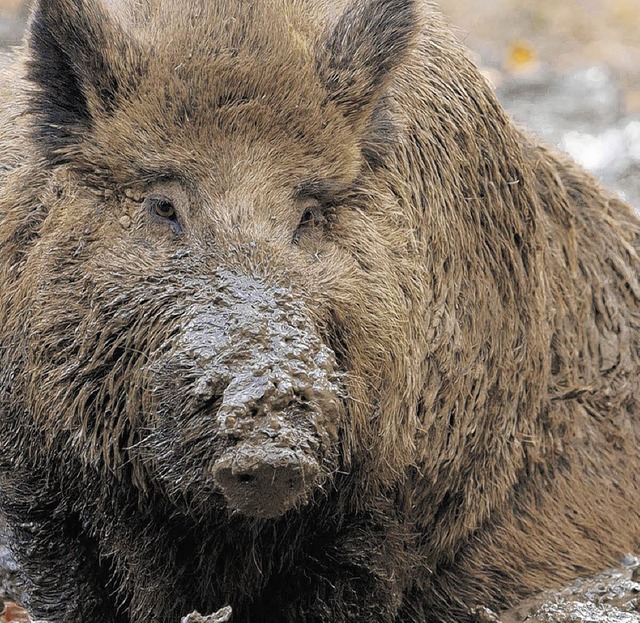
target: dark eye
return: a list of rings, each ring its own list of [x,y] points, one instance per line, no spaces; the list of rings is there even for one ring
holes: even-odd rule
[[[168,200],[161,199],[154,202],[153,208],[156,214],[162,218],[171,219],[175,217],[176,213],[174,205]]]
[[[303,213],[301,219],[293,237],[292,244],[299,244],[302,235],[308,230],[310,230],[315,227],[325,227],[327,220],[323,206],[314,203],[314,204],[306,208]]]
[[[150,213],[154,217],[169,222],[174,232],[179,234],[181,231],[181,227],[178,221],[176,208],[172,200],[166,197],[160,196],[154,197],[146,197],[145,202]]]

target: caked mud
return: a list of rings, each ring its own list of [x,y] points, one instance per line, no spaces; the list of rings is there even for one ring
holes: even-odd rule
[[[527,600],[499,618],[502,623],[638,623],[640,619],[640,558],[629,555],[623,561],[621,566],[591,578],[584,578],[558,591],[549,591]]]
[[[152,464],[160,457],[159,471],[172,490],[184,470],[202,469],[198,482],[207,482],[207,471],[226,499],[230,511],[238,511],[251,517],[278,517],[295,505],[306,502],[309,496],[337,467],[338,418],[343,394],[333,353],[319,338],[302,303],[288,289],[264,286],[252,279],[219,269],[214,276],[215,289],[211,289],[209,282],[190,284],[208,304],[183,310],[181,321],[184,327],[171,350],[154,362],[152,374],[161,377],[195,379],[188,387],[191,416],[178,423],[171,415],[177,408],[176,401],[184,402],[185,390],[178,385],[156,393],[152,409],[160,414],[155,430],[138,443],[132,454]],[[211,463],[210,443],[213,438],[224,441],[225,450]],[[194,457],[202,457],[202,465],[194,464]]]

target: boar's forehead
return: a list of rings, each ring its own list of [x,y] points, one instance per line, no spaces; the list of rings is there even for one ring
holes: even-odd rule
[[[130,30],[133,53],[140,56],[140,63],[123,64],[123,72],[135,71],[136,75],[123,76],[120,83],[132,85],[125,99],[110,118],[98,119],[95,126],[97,141],[102,138],[113,152],[127,153],[131,145],[138,159],[142,141],[154,154],[173,146],[198,157],[203,165],[209,160],[220,165],[222,156],[230,154],[228,140],[267,144],[273,153],[281,152],[290,160],[306,157],[336,163],[331,175],[337,175],[357,152],[355,141],[342,115],[336,111],[317,73],[316,54],[324,26],[321,17],[310,15],[304,2],[186,2],[178,7],[171,2],[159,2],[146,7],[144,13],[131,17]]]
[[[209,56],[201,49],[183,55],[168,53],[164,58],[150,53],[146,70],[137,90],[123,108],[123,114],[137,121],[149,120],[151,126],[195,131],[202,137],[210,133],[230,135],[242,132],[253,139],[284,132],[293,138],[303,135],[308,136],[319,133],[324,125],[320,86],[314,84],[314,76],[302,65],[293,61],[282,62],[281,58],[262,59],[243,52],[233,56],[224,51],[215,56]]]

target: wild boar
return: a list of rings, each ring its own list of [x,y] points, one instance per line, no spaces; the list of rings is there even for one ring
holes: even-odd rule
[[[640,223],[629,207],[569,161],[512,126],[492,92],[431,4],[418,0],[144,0],[42,0],[35,5],[25,43],[3,75],[0,151],[0,509],[7,515],[34,616],[56,622],[169,622],[194,609],[208,613],[230,604],[234,622],[471,622],[478,606],[501,609],[526,594],[610,564],[640,541]]]

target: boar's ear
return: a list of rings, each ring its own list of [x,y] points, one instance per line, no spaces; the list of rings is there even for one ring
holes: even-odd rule
[[[81,136],[91,129],[94,116],[98,113],[109,114],[115,106],[120,86],[115,67],[110,64],[108,55],[121,59],[126,57],[125,36],[118,24],[111,18],[99,0],[39,0],[34,7],[29,27],[28,38],[29,57],[26,77],[38,87],[30,95],[30,111],[34,116],[36,142],[53,165],[67,161],[69,151],[81,141]]]
[[[318,67],[321,78],[329,92],[330,98],[338,104],[346,118],[356,123],[371,113],[396,67],[403,62],[420,28],[420,20],[416,6],[416,0],[352,0],[352,4],[348,7],[324,39]]]

